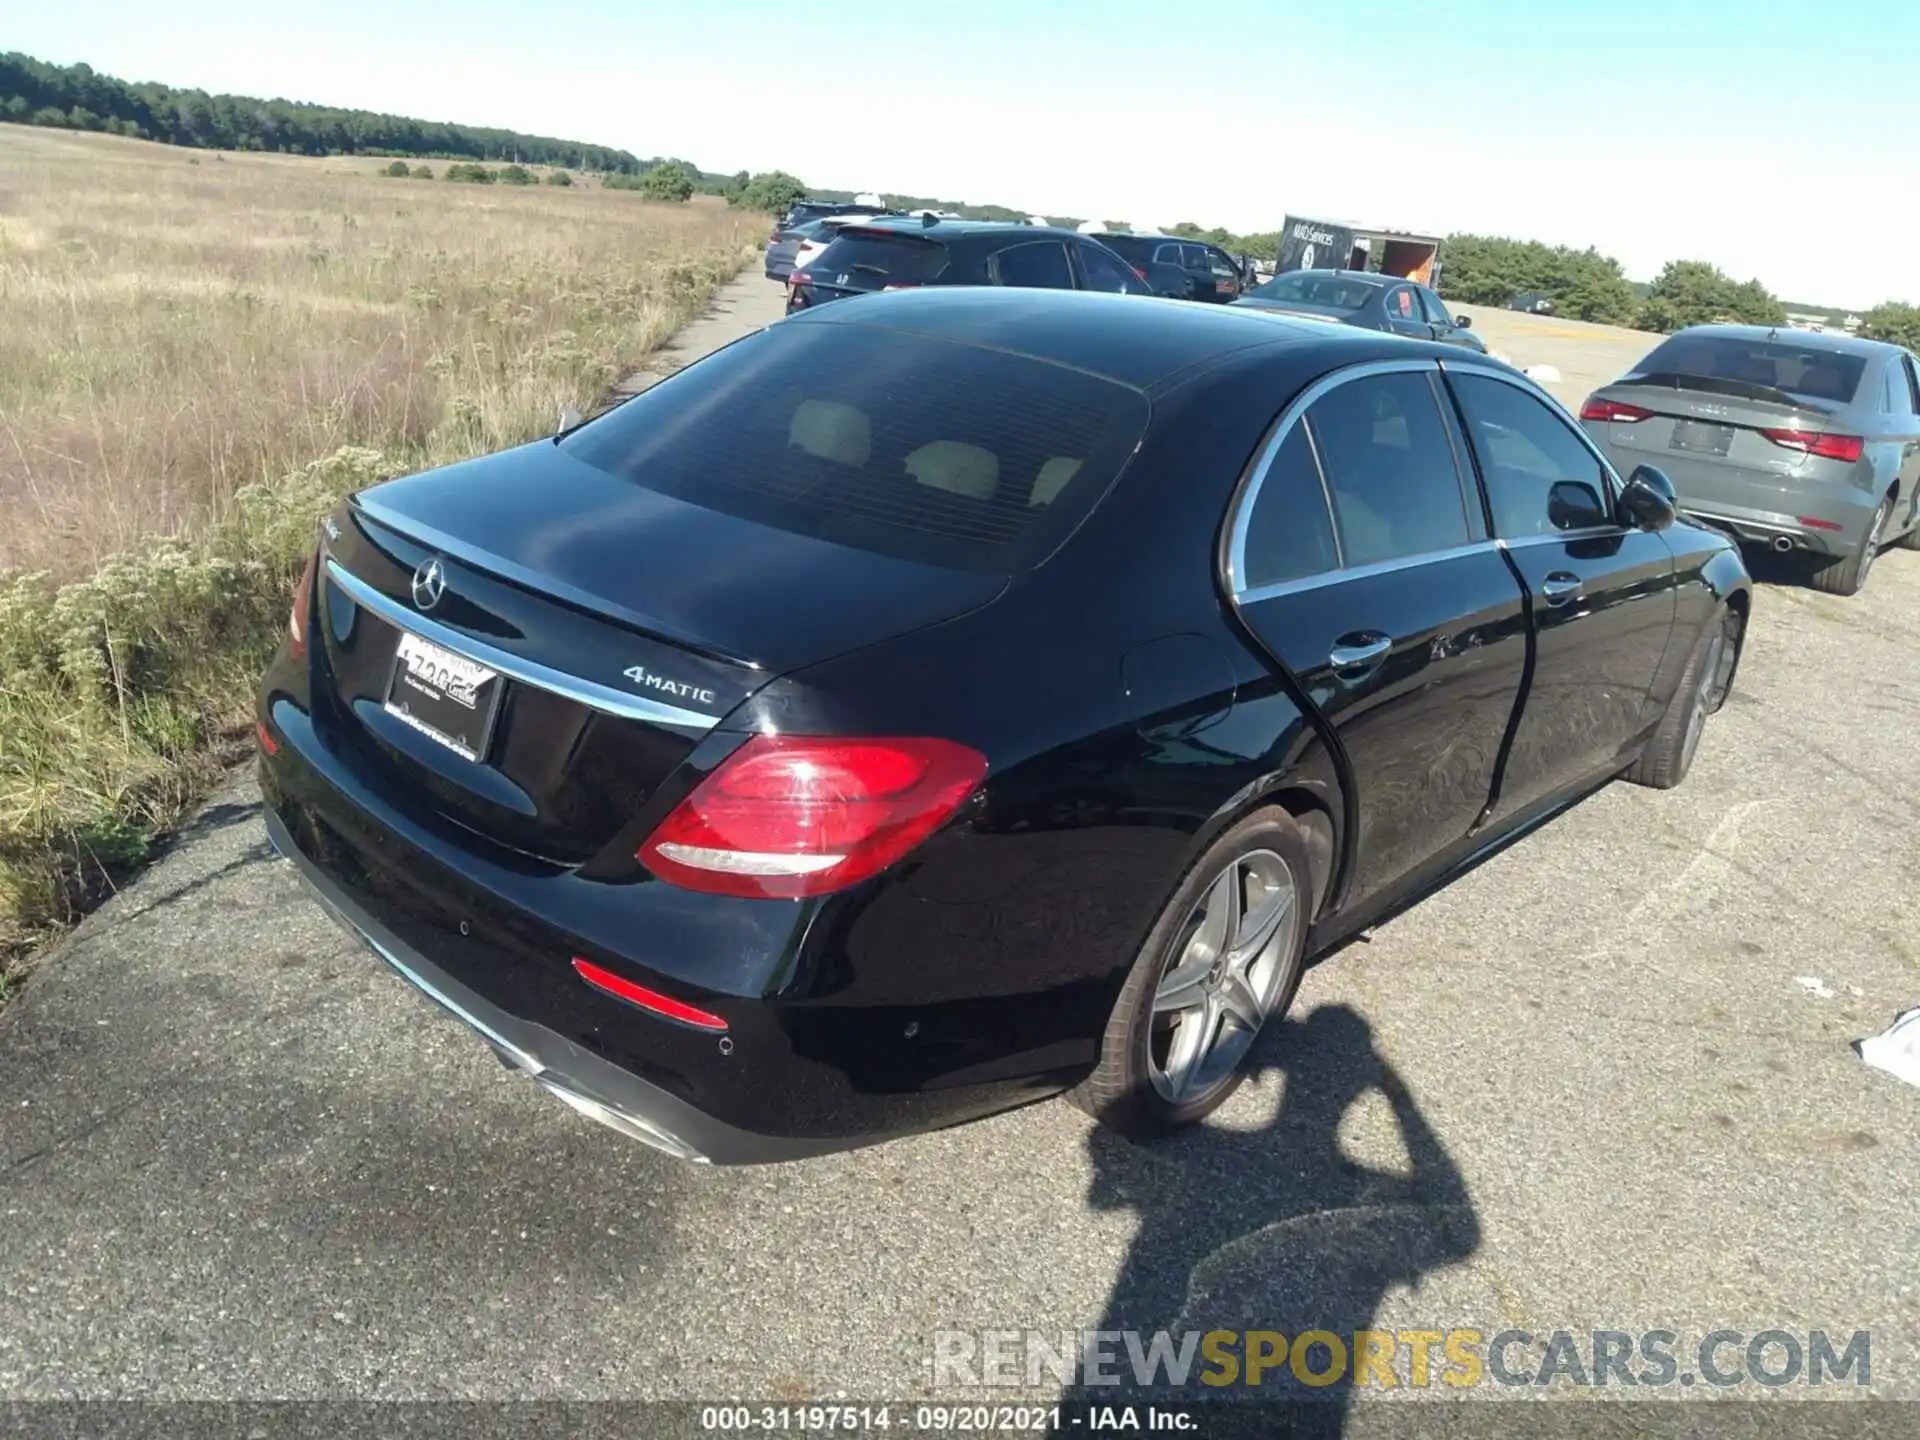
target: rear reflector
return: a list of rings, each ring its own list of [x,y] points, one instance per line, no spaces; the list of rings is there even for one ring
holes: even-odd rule
[[[1828,458],[1850,463],[1859,460],[1863,452],[1864,442],[1862,437],[1846,435],[1783,429],[1770,429],[1760,432],[1769,440],[1778,445],[1822,458]]]
[[[1811,528],[1830,531],[1838,531],[1843,528],[1841,524],[1813,517],[1799,516],[1797,520],[1801,524]]]
[[[278,754],[279,746],[270,733],[264,721],[256,721],[256,727],[257,739],[263,751],[270,757]]]
[[[609,994],[666,1018],[701,1029],[719,1032],[728,1029],[725,1019],[636,984],[579,957],[573,957],[572,966],[587,983]]]
[[[1644,408],[1598,397],[1588,399],[1583,406],[1579,417],[1584,421],[1602,421],[1620,423],[1636,423],[1651,417],[1653,412]]]
[[[305,655],[310,612],[310,604],[316,576],[318,546],[309,555],[293,595],[289,621],[290,653],[297,658]]]
[[[875,875],[903,857],[947,821],[976,788],[988,769],[985,757],[959,744],[932,738],[856,739],[759,735],[744,743],[669,814],[637,852],[637,858],[660,879],[696,891],[753,898],[805,898],[835,892]]]

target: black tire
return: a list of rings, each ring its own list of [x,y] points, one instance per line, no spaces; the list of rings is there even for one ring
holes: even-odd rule
[[[1856,595],[1863,589],[1872,564],[1878,553],[1883,535],[1892,510],[1892,496],[1885,498],[1876,511],[1867,534],[1853,553],[1832,562],[1813,572],[1809,580],[1812,587],[1825,593],[1846,596]]]
[[[1110,1129],[1138,1140],[1164,1134],[1203,1119],[1228,1099],[1246,1077],[1245,1059],[1256,1051],[1258,1027],[1246,1036],[1245,1047],[1228,1072],[1181,1101],[1172,1099],[1159,1088],[1165,1076],[1156,1057],[1175,1029],[1155,1014],[1155,996],[1176,961],[1188,955],[1206,921],[1195,913],[1231,869],[1237,879],[1243,866],[1271,866],[1268,856],[1280,861],[1292,886],[1292,913],[1283,936],[1276,931],[1269,956],[1273,966],[1260,1024],[1287,1011],[1297,991],[1314,893],[1306,844],[1293,818],[1281,809],[1263,809],[1249,814],[1218,837],[1190,867],[1169,898],[1133,964],[1105,1029],[1097,1068],[1068,1097]]]
[[[1704,628],[1697,640],[1666,711],[1638,760],[1624,775],[1629,781],[1649,788],[1668,789],[1679,785],[1689,773],[1706,720],[1725,700],[1724,687],[1738,660],[1742,628],[1738,614],[1723,606]]]
[[[1920,504],[1916,504],[1915,513],[1910,515],[1911,527],[1897,543],[1897,547],[1912,551],[1920,551]]]

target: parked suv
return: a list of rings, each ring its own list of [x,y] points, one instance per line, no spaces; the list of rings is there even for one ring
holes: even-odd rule
[[[1920,550],[1920,375],[1913,355],[1891,343],[1743,325],[1708,325],[1683,329],[1659,345],[1626,375],[1592,394],[1580,413],[1585,427],[1618,467],[1657,463],[1673,480],[1682,510],[1743,540],[1782,552],[1801,552],[1817,564],[1810,583],[1829,594],[1852,595],[1862,589],[1877,553],[1893,540]]]
[[[1137,268],[1146,267],[1146,279],[1155,280],[1158,272],[1152,267],[1164,267],[1178,277],[1172,286],[1162,284],[1155,287],[1177,297],[1224,304],[1237,298],[1245,287],[1245,273],[1229,254],[1217,246],[1187,238],[1163,235],[1122,233],[1099,235],[1099,239]]]
[[[1100,241],[1060,228],[978,221],[926,219],[889,218],[841,228],[836,239],[804,268],[790,275],[786,310],[789,314],[855,294],[932,285],[987,285],[1052,289],[1079,289],[1141,295],[1155,294],[1150,284]]]

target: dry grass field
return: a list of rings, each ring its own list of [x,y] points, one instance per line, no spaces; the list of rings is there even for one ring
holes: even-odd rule
[[[0,947],[19,947],[137,859],[186,803],[245,717],[248,672],[258,665],[322,510],[347,487],[525,440],[550,429],[564,406],[587,407],[700,306],[759,246],[765,219],[709,201],[663,206],[595,186],[486,187],[379,176],[380,161],[213,154],[108,137],[0,125],[0,539]]]

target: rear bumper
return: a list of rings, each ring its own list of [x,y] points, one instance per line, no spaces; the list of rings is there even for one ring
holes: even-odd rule
[[[623,1134],[680,1159],[704,1163],[756,1163],[798,1159],[846,1148],[845,1141],[764,1136],[729,1125],[539,1024],[511,1015],[464,985],[399,938],[298,849],[280,815],[269,807],[264,814],[269,838],[276,851],[294,864],[311,891],[333,918],[409,984],[485,1039],[504,1063],[525,1073],[574,1109]]]
[[[1819,555],[1840,556],[1851,552],[1865,532],[1866,522],[1859,522],[1856,533],[1855,518],[1843,511],[1828,518],[1827,514],[1810,512],[1810,518],[1719,504],[1696,504],[1682,496],[1681,513],[1687,520],[1727,533],[1740,542],[1777,551],[1796,551]],[[1841,528],[1828,529],[1807,520],[1824,520]]]

